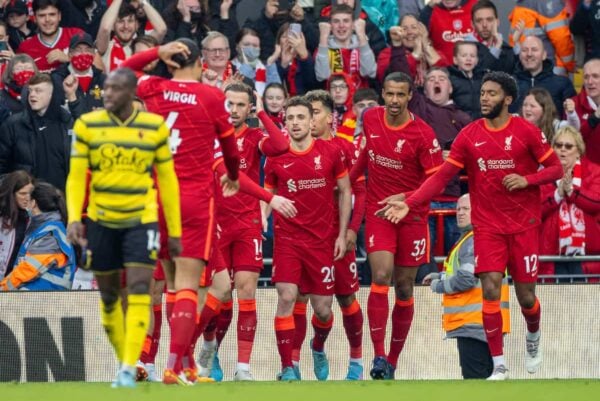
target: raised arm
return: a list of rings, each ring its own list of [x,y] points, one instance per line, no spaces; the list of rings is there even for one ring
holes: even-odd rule
[[[113,0],[110,6],[106,11],[103,16],[101,20],[99,30],[97,35],[95,44],[98,52],[101,56],[104,55],[107,50],[110,39],[110,35],[113,29],[115,23],[118,17],[118,14],[124,0]]]

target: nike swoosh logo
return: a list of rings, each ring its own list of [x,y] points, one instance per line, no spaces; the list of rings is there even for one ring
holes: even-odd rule
[[[486,330],[487,335],[488,334],[491,334],[497,331],[499,329],[497,328],[496,328],[492,330]]]
[[[404,340],[400,339],[392,338],[392,342],[400,342]]]
[[[46,129],[48,127],[43,126],[45,127],[39,127],[39,131],[42,131]]]
[[[349,287],[353,288],[359,283],[357,282],[355,282]]]
[[[414,260],[418,261],[424,257],[424,255],[422,255],[418,257]]]
[[[332,289],[335,285],[330,285],[326,286],[326,289],[328,290]]]
[[[372,139],[374,138],[378,138],[381,136],[377,135],[370,135],[371,140]]]
[[[288,164],[283,164],[283,168],[286,169],[294,164],[295,163],[286,163]]]
[[[486,143],[485,141],[483,142],[477,142],[473,145],[476,147],[478,147]]]
[[[369,329],[372,331],[370,332],[378,331],[384,329],[381,327],[377,327],[379,328],[373,328]]]

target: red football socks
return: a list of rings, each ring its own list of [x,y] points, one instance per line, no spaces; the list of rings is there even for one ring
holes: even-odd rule
[[[316,315],[313,315],[311,323],[315,333],[312,343],[312,350],[319,352],[323,352],[325,342],[332,328],[333,324],[333,314],[331,314],[329,318],[326,322],[323,322],[318,319]]]
[[[394,367],[396,367],[398,358],[403,348],[410,329],[414,314],[414,298],[412,297],[407,300],[401,300],[397,299],[394,306],[392,314],[392,334],[389,354],[387,360]]]
[[[170,353],[168,360],[167,368],[174,369],[178,359],[180,359],[188,351],[195,328],[197,311],[197,291],[189,289],[184,289],[176,292],[176,298],[171,319],[171,326],[172,330],[171,334]]]
[[[341,307],[343,318],[343,324],[350,346],[350,358],[357,359],[362,358],[362,338],[363,314],[358,301],[355,299],[351,305],[347,307]]]
[[[242,363],[249,364],[255,337],[257,323],[256,302],[254,299],[243,300],[239,299],[238,302],[239,310],[237,328],[238,363]]]
[[[389,286],[385,285],[385,286],[375,284],[371,284],[371,290],[369,294],[367,306],[367,313],[369,322],[371,338],[374,348],[374,352],[375,356],[386,356],[385,347],[384,343],[389,310],[388,296]]]
[[[537,297],[536,297],[534,305],[532,308],[528,309],[521,308],[522,313],[525,319],[527,326],[527,331],[531,333],[537,333],[540,328],[541,310],[541,306]]]
[[[299,362],[301,349],[306,336],[307,330],[307,319],[306,315],[307,305],[308,304],[300,302],[296,302],[294,306],[293,315],[295,328],[293,344],[292,359],[294,361]]]
[[[282,370],[287,367],[292,367],[292,352],[294,333],[294,318],[291,314],[290,316],[280,317],[275,317],[274,323],[277,345],[281,360]]]
[[[233,301],[222,302],[221,310],[217,320],[216,333],[217,344],[220,345],[228,330],[232,320],[233,314]]]
[[[154,364],[156,355],[158,351],[160,338],[161,334],[162,318],[162,304],[153,305],[154,324],[153,328],[152,335],[148,335],[144,344],[143,351],[140,357],[140,361],[143,363],[149,363]],[[147,345],[148,340],[149,344]]]
[[[488,343],[489,350],[492,357],[503,355],[502,324],[502,318],[500,306],[500,300],[491,301],[483,300],[482,309],[482,317],[484,329]]]

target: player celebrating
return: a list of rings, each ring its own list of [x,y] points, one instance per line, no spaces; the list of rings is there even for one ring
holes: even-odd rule
[[[81,216],[86,190],[86,174],[89,166],[92,173],[91,177],[87,227],[88,248],[93,252],[91,267],[95,272],[101,295],[101,317],[103,325],[120,363],[120,369],[113,387],[135,387],[136,366],[149,323],[150,309],[149,286],[158,252],[159,240],[156,194],[151,173],[155,167],[168,229],[168,248],[172,255],[178,256],[181,251],[180,237],[181,233],[179,191],[168,141],[169,131],[162,117],[149,113],[136,111],[133,105],[137,78],[130,69],[118,69],[109,75],[104,84],[104,103],[106,110],[97,111],[83,115],[76,123],[69,177],[66,184],[69,215],[68,236],[71,241],[85,245]],[[121,280],[120,269],[124,266],[127,270],[127,312],[124,319],[119,293]]]
[[[417,189],[426,176],[436,171],[442,163],[441,149],[433,131],[425,122],[408,111],[407,105],[412,96],[412,79],[404,73],[396,72],[385,77],[382,91],[385,107],[373,107],[363,114],[363,132],[367,143],[350,175],[352,181],[363,174],[368,165],[366,220],[367,253],[372,272],[372,282],[367,307],[368,318],[375,356],[370,374],[373,379],[393,379],[398,357],[403,347],[412,323],[414,311],[413,288],[418,266],[429,260],[428,205],[416,208],[403,224],[395,225],[375,217],[374,213],[379,207],[378,202],[392,195]],[[389,313],[388,296],[389,285],[393,276],[396,298],[392,314],[392,332],[390,350],[386,357],[384,341]]]
[[[315,365],[315,372],[319,380],[326,380],[330,371],[324,349],[324,345],[333,323],[331,308],[335,285],[333,262],[342,258],[346,251],[346,233],[351,207],[351,192],[349,180],[339,150],[326,141],[315,140],[311,137],[312,107],[304,98],[294,97],[287,102],[285,122],[291,139],[289,152],[276,158],[268,158],[265,167],[265,187],[294,201],[298,211],[297,218],[283,219],[279,214],[275,214],[274,229],[273,281],[278,291],[278,301],[275,323],[276,338],[282,365],[281,381],[300,380],[294,371],[292,361],[292,350],[294,334],[294,318],[292,314],[298,291],[308,295],[315,313],[313,324],[315,335],[311,343]],[[339,209],[339,231],[334,233],[335,211],[335,199],[334,188],[337,184],[338,189]]]
[[[517,97],[517,84],[511,76],[503,72],[492,72],[484,75],[480,98],[482,118],[466,126],[459,134],[453,144],[448,158],[440,171],[426,181],[420,188],[405,201],[395,200],[388,201],[388,206],[380,211],[391,221],[395,223],[406,217],[411,210],[429,202],[432,197],[441,192],[448,180],[464,168],[468,171],[470,194],[473,201],[472,219],[474,231],[475,272],[481,280],[483,291],[483,324],[495,368],[488,380],[503,380],[508,378],[502,343],[501,286],[506,266],[514,282],[517,298],[527,325],[525,365],[529,373],[536,373],[542,361],[542,353],[540,347],[540,329],[541,307],[535,293],[535,285],[537,278],[539,239],[538,228],[541,219],[540,184],[553,182],[562,177],[563,171],[559,160],[548,144],[544,134],[536,127],[519,117],[510,116],[507,108]],[[539,171],[540,163],[545,167]]]
[[[238,362],[234,380],[244,381],[253,380],[249,365],[257,323],[255,294],[259,276],[263,266],[262,254],[261,211],[258,198],[240,192],[236,196],[225,198],[217,195],[217,220],[222,230],[219,242],[219,247],[225,263],[233,278],[238,300],[237,340],[238,346]],[[289,142],[265,112],[261,97],[256,95],[256,107],[257,113],[269,136],[264,135],[262,129],[249,127],[246,123],[251,110],[253,95],[251,87],[237,81],[224,88],[227,104],[235,131],[236,144],[240,153],[240,171],[244,172],[251,180],[258,184],[260,178],[261,154],[272,157],[288,152]],[[203,343],[202,353],[215,353],[216,341]],[[222,336],[226,333],[231,317],[229,312],[229,321],[224,324]],[[208,366],[200,365],[200,374],[207,373]],[[231,303],[231,291],[225,302]],[[201,357],[202,361],[208,357]]]
[[[362,337],[363,315],[355,295],[359,288],[358,273],[356,262],[355,249],[357,234],[364,216],[364,203],[366,195],[363,177],[355,182],[352,187],[355,209],[346,234],[347,244],[347,253],[343,258],[334,262],[335,280],[335,294],[342,311],[344,328],[350,345],[350,361],[346,380],[361,380],[363,371],[362,352]],[[332,127],[334,102],[330,94],[323,90],[315,90],[307,93],[305,97],[312,105],[314,123],[312,133],[313,137],[331,142],[342,153],[345,166],[349,171],[356,161],[356,150],[354,145],[347,140],[336,136],[332,136]],[[335,224],[336,229],[339,222],[336,217]]]
[[[147,109],[163,115],[171,129],[169,143],[174,156],[175,168],[181,192],[182,232],[183,253],[175,258],[176,273],[172,255],[161,253],[161,261],[167,275],[174,275],[176,297],[171,316],[171,340],[169,357],[163,379],[164,384],[184,384],[188,381],[195,382],[196,376],[194,362],[186,357],[196,325],[197,295],[198,285],[202,272],[211,255],[215,233],[214,210],[214,180],[212,168],[215,138],[221,143],[227,174],[222,177],[225,188],[231,194],[237,191],[239,158],[234,136],[234,130],[229,120],[229,114],[225,109],[225,97],[219,89],[200,83],[202,69],[200,50],[195,42],[189,39],[180,39],[168,44],[139,53],[126,60],[123,65],[139,71],[148,63],[160,58],[172,68],[173,80],[152,76],[144,76],[140,79],[137,95],[145,102]],[[180,360],[183,367],[183,375],[176,371]]]

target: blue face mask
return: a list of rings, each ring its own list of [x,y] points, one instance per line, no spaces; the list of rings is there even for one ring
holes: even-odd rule
[[[257,60],[259,58],[260,54],[260,48],[252,47],[242,47],[242,51],[244,55],[249,62],[253,62]]]

